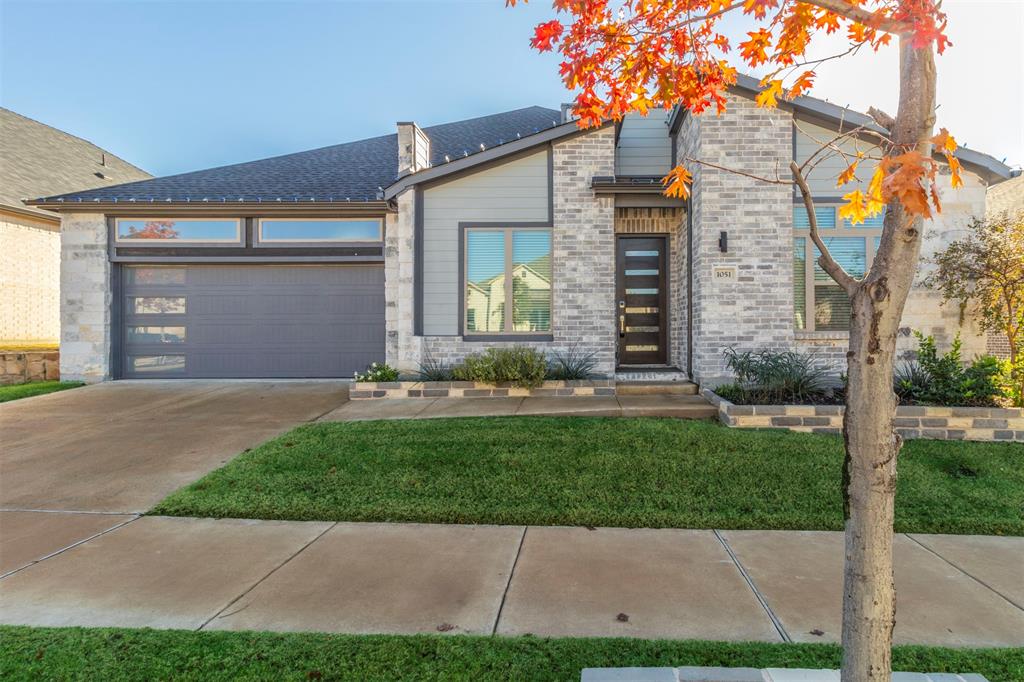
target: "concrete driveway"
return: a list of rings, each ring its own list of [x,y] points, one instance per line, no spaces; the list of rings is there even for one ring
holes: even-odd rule
[[[348,401],[348,383],[340,381],[128,381],[107,383],[0,404],[0,509],[127,513],[143,512],[174,490],[193,481],[245,450],[304,422],[314,420]]]

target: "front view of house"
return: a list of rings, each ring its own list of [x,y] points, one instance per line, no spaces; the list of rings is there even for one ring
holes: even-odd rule
[[[533,107],[430,128],[400,122],[395,134],[275,158],[30,201],[31,205],[62,213],[61,373],[67,379],[348,377],[377,360],[413,374],[424,360],[452,363],[492,345],[524,344],[551,350],[573,348],[594,354],[600,375],[668,369],[711,385],[725,378],[724,348],[805,349],[838,366],[845,354],[849,312],[843,292],[816,265],[804,210],[790,185],[763,183],[725,169],[773,177],[845,128],[873,124],[862,115],[805,96],[774,110],[757,109],[752,99],[757,81],[741,79],[723,116],[657,112],[582,131],[558,110]],[[881,230],[880,218],[855,227],[837,217],[839,158],[820,164],[810,174],[821,229],[837,259],[855,276],[869,269]],[[972,215],[984,215],[986,187],[1009,177],[1009,168],[987,155],[961,149],[966,187],[943,190],[943,214],[926,225],[925,256],[956,237]],[[919,285],[908,302],[904,324],[948,342],[960,329],[959,312]],[[698,158],[689,202],[663,197],[660,180],[678,159]],[[985,340],[964,328],[965,353],[983,352]],[[850,150],[869,143],[852,137]]]

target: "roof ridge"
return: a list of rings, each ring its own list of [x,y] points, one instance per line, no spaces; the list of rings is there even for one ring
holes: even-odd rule
[[[478,121],[484,119],[500,116],[504,116],[516,113],[535,109],[556,112],[560,114],[560,110],[552,109],[538,105],[532,105],[524,107],[480,116],[471,117],[464,119],[431,125],[423,127],[425,129],[438,128],[446,126],[462,124],[472,121]]]
[[[104,154],[112,156],[128,166],[153,178],[152,174],[145,170],[128,161],[119,155],[112,152],[83,137],[68,132],[54,126],[25,115],[6,107],[0,107],[0,111],[6,112],[12,115],[48,129],[57,133],[62,136],[83,142],[95,148]]]

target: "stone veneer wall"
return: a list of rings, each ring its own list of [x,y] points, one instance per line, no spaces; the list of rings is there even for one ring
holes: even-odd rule
[[[60,282],[60,237],[59,226],[24,216],[0,212],[0,293],[0,341],[35,342],[57,342],[60,334],[59,286]]]
[[[0,385],[9,385],[40,381],[51,381],[60,379],[59,364],[59,351],[7,352],[0,350]]]
[[[518,342],[514,339],[498,342],[468,342],[457,336],[429,336],[422,339],[422,349],[413,349],[408,356],[392,355],[389,327],[389,357],[400,361],[399,370],[416,369],[411,357],[420,353],[453,365],[469,354],[480,352],[490,346],[499,347],[527,345],[547,350],[566,350],[574,344],[581,350],[594,352],[596,374],[610,376],[614,374],[616,337],[614,307],[615,283],[614,198],[595,196],[590,186],[592,176],[614,175],[614,126],[606,126],[553,145],[553,166],[554,212],[552,254],[553,274],[552,330],[553,342]]]
[[[108,379],[110,375],[111,312],[112,297],[110,265],[107,253],[107,236],[105,215],[96,213],[66,213],[61,216],[61,327],[60,372],[63,379],[96,382]]]
[[[922,438],[945,440],[1012,441],[1024,442],[1024,408],[1001,408],[898,406],[895,420],[895,430],[906,439]],[[728,426],[742,428],[781,428],[793,431],[835,434],[841,433],[845,407],[841,405],[737,405],[719,396],[709,389],[702,389],[701,394],[718,408],[720,421]]]
[[[406,371],[414,371],[419,368],[421,339],[414,335],[414,251],[415,237],[414,223],[416,195],[415,190],[408,190],[397,197],[398,214],[387,214],[385,225],[384,249],[385,261],[385,319],[386,339],[384,360],[390,365]]]
[[[787,111],[758,109],[752,99],[730,94],[727,114],[720,116],[711,113],[698,117],[686,116],[676,138],[678,160],[692,170],[693,176],[691,211],[693,235],[693,379],[712,386],[729,379],[723,356],[723,349],[792,348],[794,341],[792,274],[792,194],[790,186],[772,184],[684,160],[689,157],[765,177],[784,174],[792,154],[792,117]],[[738,272],[735,282],[714,281],[713,273],[715,266],[734,266]],[[718,241],[721,231],[728,232],[728,253],[720,253]]]

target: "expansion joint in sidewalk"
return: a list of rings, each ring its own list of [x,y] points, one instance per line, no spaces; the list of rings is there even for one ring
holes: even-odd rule
[[[196,630],[202,630],[214,620],[237,612],[226,613],[230,608],[242,599],[271,576],[286,565],[332,529],[338,525],[337,522],[334,522],[275,567],[216,612],[209,618],[202,623]]]
[[[528,526],[524,526],[517,549],[502,596],[492,629],[491,635],[496,635],[501,616],[503,612],[510,586],[512,582],[528,529]]]
[[[915,537],[908,533],[904,533],[904,536],[944,562],[951,566],[997,595],[1018,609],[1024,610],[1024,605],[1018,603],[1008,596],[987,583],[960,566],[940,554],[920,541]]]
[[[16,569],[0,575],[0,580],[20,572],[41,562],[61,554],[67,551],[92,540],[123,527],[141,518],[141,514],[135,514],[132,518],[128,519],[109,528],[78,541],[40,558]]]
[[[785,642],[793,642],[785,629],[780,620],[769,605],[767,600],[757,587],[752,578],[741,563],[725,537],[717,530],[712,531],[718,539],[738,570],[781,638]]]

